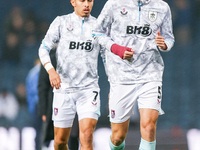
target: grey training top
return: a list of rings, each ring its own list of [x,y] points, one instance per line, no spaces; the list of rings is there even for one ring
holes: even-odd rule
[[[153,81],[162,81],[162,77],[164,68],[164,64],[158,48],[155,42],[155,38],[157,35],[157,31],[160,31],[161,35],[165,38],[165,42],[168,48],[168,49],[164,51],[169,51],[172,47],[174,43],[174,36],[172,32],[172,23],[171,12],[169,7],[167,3],[161,0],[142,0],[139,3],[138,0],[108,0],[105,5],[97,19],[97,23],[93,29],[93,35],[100,44],[107,49],[105,53],[106,55],[106,62],[107,72],[109,79],[111,83],[125,84],[142,83]],[[111,45],[114,43],[132,48],[135,52],[132,59],[130,61],[126,60],[123,60],[118,56],[114,54],[110,51]]]
[[[60,77],[62,82],[61,87],[58,91],[75,91],[90,85],[97,85],[98,81],[97,66],[97,62],[100,46],[93,38],[91,34],[91,29],[92,25],[96,22],[96,18],[92,17],[91,15],[87,18],[82,18],[73,13],[70,14],[56,17],[54,21],[51,24],[43,40],[39,49],[39,56],[42,63],[50,62],[49,52],[54,46],[57,42],[57,48],[56,52],[57,60],[57,66],[56,70]]]

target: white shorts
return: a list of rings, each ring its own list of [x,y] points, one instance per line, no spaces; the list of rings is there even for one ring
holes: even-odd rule
[[[126,121],[130,118],[133,113],[133,110],[136,99],[138,102],[138,109],[143,108],[154,109],[159,111],[160,115],[165,113],[161,110],[162,90],[162,83],[160,82],[147,82],[149,83],[137,84],[124,85],[120,84],[110,84],[110,93],[109,106],[109,110],[110,122],[115,123],[121,123]]]
[[[72,93],[58,93],[54,92],[53,106],[53,110],[52,119],[54,122],[54,126],[56,127],[65,128],[72,127],[73,121],[75,117],[75,113],[77,112],[79,120],[83,119],[84,118],[90,118],[98,120],[98,118],[100,115],[100,107],[99,88],[95,88],[94,87]]]

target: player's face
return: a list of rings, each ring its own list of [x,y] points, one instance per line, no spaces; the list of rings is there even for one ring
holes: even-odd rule
[[[88,17],[92,9],[94,0],[71,0],[71,3],[74,8],[76,14],[80,17]]]

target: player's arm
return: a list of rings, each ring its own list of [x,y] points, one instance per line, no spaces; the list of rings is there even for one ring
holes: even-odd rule
[[[96,23],[92,31],[92,36],[93,36],[95,40],[97,40],[100,45],[107,50],[111,50],[111,46],[115,43],[111,38],[109,35],[110,33],[111,28],[113,21],[112,3],[112,1],[107,1],[104,6],[100,14],[97,19]]]
[[[166,50],[167,50],[167,45],[166,45],[164,37],[160,35],[160,31],[157,31],[157,36],[155,37],[155,41],[159,49]]]
[[[161,51],[166,51],[164,52],[170,51],[173,46],[175,41],[174,38],[173,32],[171,12],[169,7],[167,4],[167,9],[164,21],[161,27],[160,26],[160,31],[157,31],[157,36],[155,37],[155,41],[158,47]]]
[[[59,89],[60,87],[61,80],[59,75],[58,74],[55,70],[52,64],[51,63],[50,57],[49,53],[51,49],[55,46],[56,42],[59,41],[60,33],[60,19],[58,16],[51,24],[49,29],[48,29],[47,33],[40,46],[39,51],[39,57],[42,63],[49,75],[50,82],[51,86],[57,88],[55,89]]]
[[[116,44],[113,44],[111,47],[111,51],[115,54],[119,56],[120,58],[129,60],[130,59],[133,57],[134,50],[128,47],[121,46]]]
[[[100,14],[98,18],[97,17],[97,22],[92,33],[93,37],[97,40],[100,45],[106,49],[111,51],[112,52],[116,55],[123,59],[131,59],[133,55],[134,51],[130,48],[118,45],[113,41],[109,35],[113,21],[112,1],[107,1]]]
[[[44,64],[44,66],[47,71],[49,75],[49,78],[51,86],[56,88],[57,89],[58,89],[62,86],[60,85],[61,81],[60,76],[58,74],[55,69],[50,62],[48,62]]]
[[[113,4],[112,5],[113,1],[107,1],[102,10],[98,18],[97,19],[97,23],[96,23],[94,28],[92,32],[93,37],[97,40],[99,44],[107,50],[109,50],[120,57],[120,58],[125,59],[131,59],[134,52],[131,48],[126,47],[118,45],[113,41],[109,35],[113,21],[113,12],[112,8]]]

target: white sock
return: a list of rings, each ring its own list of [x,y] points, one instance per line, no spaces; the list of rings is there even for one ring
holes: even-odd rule
[[[156,140],[151,142],[145,141],[145,140],[141,138],[141,140],[139,150],[156,150]]]

